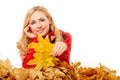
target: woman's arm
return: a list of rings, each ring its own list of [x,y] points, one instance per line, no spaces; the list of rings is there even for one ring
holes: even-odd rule
[[[64,41],[66,43],[67,47],[65,51],[59,56],[57,57],[62,61],[66,61],[69,65],[70,63],[70,55],[72,42],[72,37],[70,33],[66,32],[63,33]]]

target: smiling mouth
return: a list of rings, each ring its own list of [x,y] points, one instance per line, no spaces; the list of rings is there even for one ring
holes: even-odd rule
[[[39,30],[41,31],[36,31],[40,33],[41,33],[45,30]]]
[[[36,31],[40,33],[44,32],[44,29],[39,29],[41,30]]]

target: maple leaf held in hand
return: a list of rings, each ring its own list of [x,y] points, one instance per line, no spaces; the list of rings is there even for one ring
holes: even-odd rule
[[[51,55],[54,45],[55,44],[50,43],[48,36],[45,37],[45,39],[40,35],[38,35],[38,43],[33,42],[28,45],[28,48],[33,48],[35,51],[34,55],[33,53],[34,59],[31,60],[26,64],[31,65],[36,65],[34,69],[38,70],[45,69],[51,66],[54,66],[53,60],[57,60],[57,58],[56,58]]]

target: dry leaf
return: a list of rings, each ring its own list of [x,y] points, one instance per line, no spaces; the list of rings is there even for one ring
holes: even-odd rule
[[[51,55],[54,45],[55,44],[50,43],[48,36],[47,35],[45,39],[40,35],[38,35],[38,43],[36,43],[34,42],[29,44],[28,47],[29,48],[31,48],[35,50],[35,52],[33,56],[34,56],[34,59],[31,60],[26,64],[31,65],[36,65],[34,69],[38,70],[45,69],[51,66],[54,66],[54,64],[53,60],[57,60],[57,58],[56,58]]]

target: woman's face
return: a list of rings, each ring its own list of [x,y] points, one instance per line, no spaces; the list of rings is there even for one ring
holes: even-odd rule
[[[49,26],[51,23],[49,19],[41,12],[39,11],[35,11],[32,15],[30,19],[30,23],[29,23],[32,33],[36,35],[41,34],[42,36],[46,36],[49,31]]]

